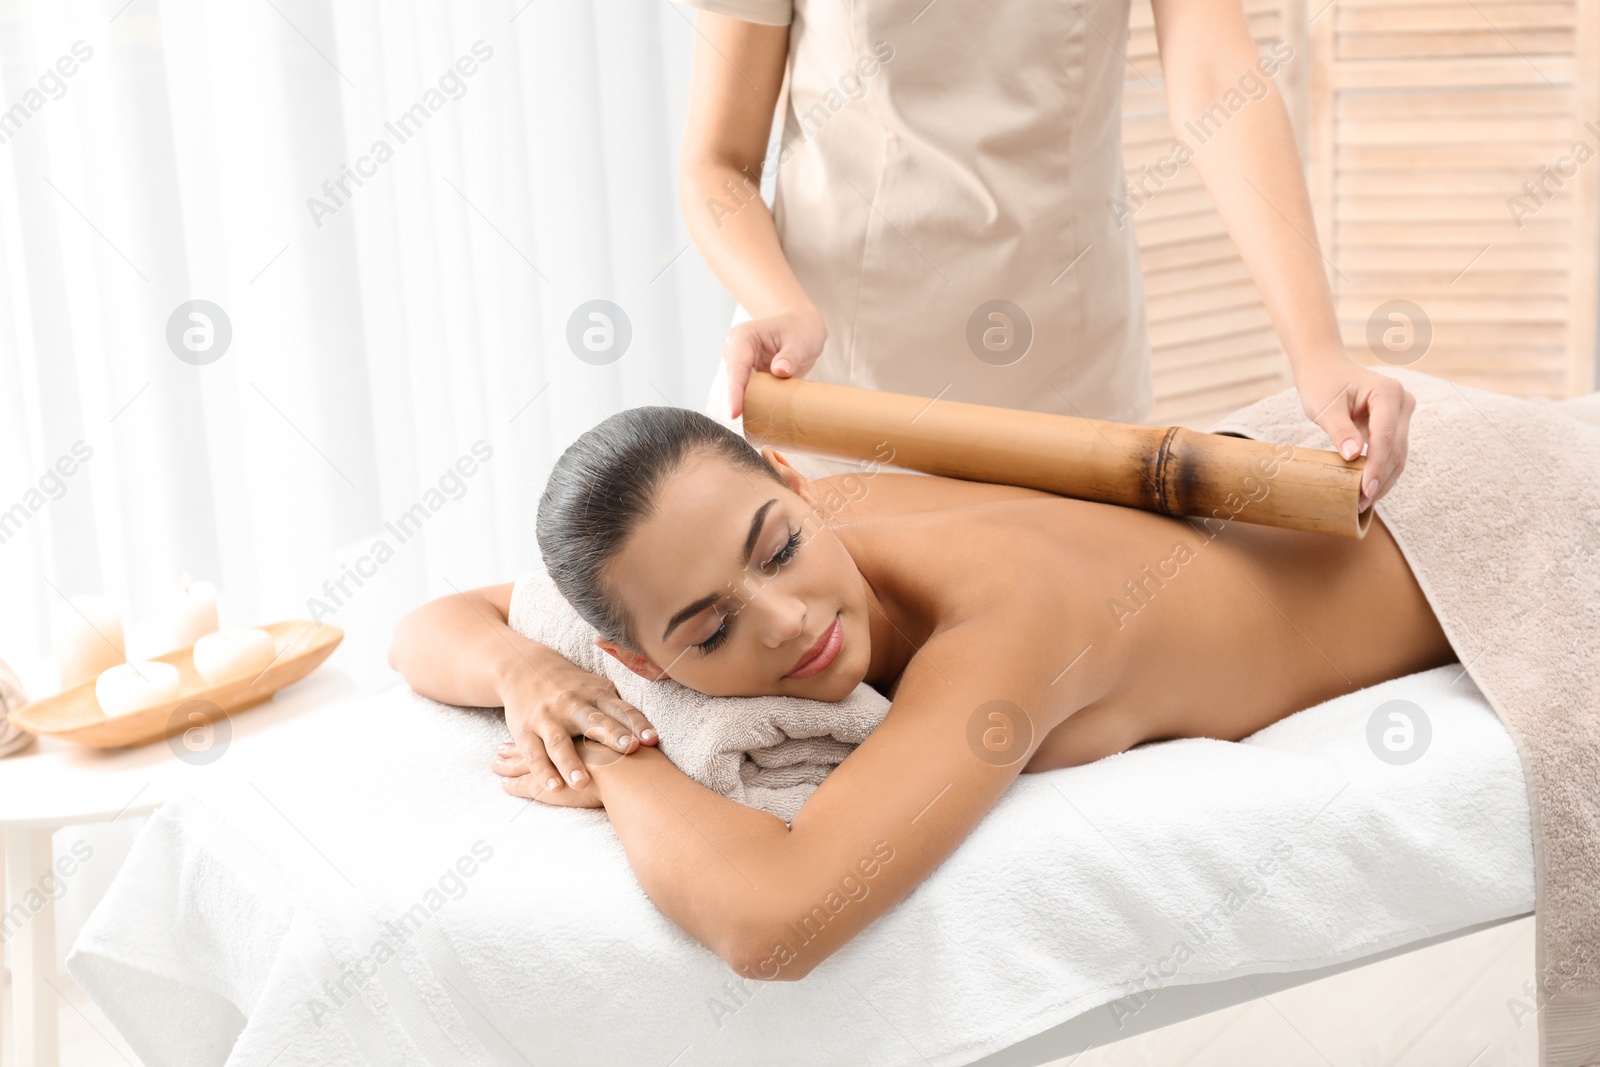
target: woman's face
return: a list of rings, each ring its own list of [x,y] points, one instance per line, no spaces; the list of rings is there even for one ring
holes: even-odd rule
[[[769,447],[761,452],[784,479],[784,484],[740,469],[713,451],[696,452],[660,487],[655,513],[636,529],[607,567],[607,585],[621,597],[644,656],[601,638],[595,642],[642,676],[656,681],[663,674],[686,686],[713,696],[780,694],[832,701],[842,700],[866,678],[871,656],[866,584],[852,557],[814,506],[821,499],[815,487]],[[820,641],[820,654],[795,670]]]

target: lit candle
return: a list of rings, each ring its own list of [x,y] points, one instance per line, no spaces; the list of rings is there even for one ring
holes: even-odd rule
[[[103,671],[126,660],[122,614],[113,602],[102,596],[80,596],[55,604],[53,616],[53,647],[57,660],[61,689],[67,689],[95,678]]]
[[[237,630],[221,630],[204,635],[194,644],[193,659],[196,670],[206,682],[213,684],[232,677],[258,674],[272,662],[275,652],[272,636],[263,629],[241,629]]]
[[[211,582],[193,582],[187,573],[182,576],[182,584],[173,598],[169,609],[168,626],[168,648],[173,650],[191,647],[201,636],[218,630],[217,587]]]
[[[98,675],[95,686],[96,698],[107,717],[124,715],[177,699],[180,691],[180,678],[178,669],[173,665],[158,660],[116,665]]]

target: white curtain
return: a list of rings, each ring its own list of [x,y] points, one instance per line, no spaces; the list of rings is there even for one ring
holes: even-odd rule
[[[156,653],[162,601],[184,572],[219,584],[224,627],[319,615],[347,632],[336,661],[368,689],[393,681],[383,654],[397,617],[429,597],[513,577],[537,563],[534,523],[538,492],[553,460],[574,436],[617,409],[650,403],[701,407],[734,304],[691,248],[678,208],[676,169],[694,37],[692,13],[667,1],[18,0],[0,12],[0,293],[0,657],[27,663],[48,655],[50,611],[65,596],[103,592],[124,605],[131,654]],[[631,325],[631,343],[612,363],[578,358],[567,339],[574,309],[597,298],[619,305]],[[221,318],[210,314],[210,348],[198,354],[169,343],[169,319],[192,299],[222,308],[232,339],[214,363]],[[207,320],[179,315],[178,330],[204,349]]]

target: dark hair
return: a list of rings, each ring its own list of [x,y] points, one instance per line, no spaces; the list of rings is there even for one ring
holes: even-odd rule
[[[578,437],[555,463],[539,502],[536,525],[538,543],[547,570],[559,592],[600,635],[639,652],[631,618],[605,584],[603,572],[629,536],[654,510],[659,487],[689,456],[709,449],[738,467],[763,474],[784,485],[782,477],[747,440],[727,426],[699,412],[669,405],[630,408],[612,415]]]

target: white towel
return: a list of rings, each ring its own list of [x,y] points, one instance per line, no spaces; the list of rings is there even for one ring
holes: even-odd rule
[[[864,682],[839,703],[787,696],[711,697],[666,678],[658,682],[645,679],[593,644],[596,632],[561,595],[542,566],[515,581],[508,621],[512,629],[557,651],[580,668],[611,679],[621,697],[641,710],[658,730],[662,753],[693,779],[716,792],[790,821],[816,787],[885,718],[890,702]]]
[[[1019,777],[964,842],[917,888],[799,983],[749,983],[664,916],[640,889],[605,812],[551,807],[505,795],[490,768],[493,744],[506,736],[499,713],[441,707],[399,688],[300,717],[270,733],[290,756],[269,773],[216,779],[216,791],[173,798],[151,817],[68,957],[68,969],[150,1067],[524,1067],[528,1064],[957,1067],[1090,1010],[1143,1023],[1176,985],[1322,966],[1531,908],[1533,875],[1525,788],[1512,740],[1468,679],[1453,688],[1449,667],[1388,682],[1288,717],[1239,744],[1198,738],[1152,744],[1081,767]],[[1368,723],[1380,704],[1403,697],[1426,709],[1433,735],[1420,760],[1393,766],[1368,747]],[[1379,1035],[1358,1059],[1383,1061]]]

